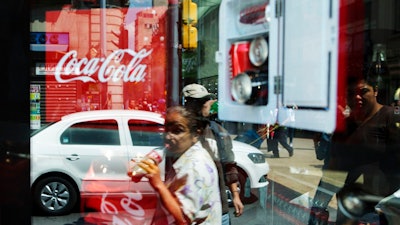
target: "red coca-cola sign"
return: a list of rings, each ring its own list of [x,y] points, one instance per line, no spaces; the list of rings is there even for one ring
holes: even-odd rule
[[[152,50],[143,49],[138,52],[128,49],[118,49],[106,57],[93,58],[89,59],[85,57],[80,59],[77,58],[77,52],[73,50],[65,54],[58,62],[54,75],[57,82],[62,83],[66,83],[74,81],[89,82],[96,82],[105,83],[110,81],[115,82],[123,81],[124,82],[144,82],[146,79],[148,65],[142,62],[145,58],[151,55]]]
[[[45,122],[51,122],[59,120],[64,115],[79,111],[83,111],[103,109],[134,109],[165,113],[166,103],[166,67],[167,63],[166,50],[166,6],[156,6],[158,7],[114,8],[98,8],[75,10],[50,11],[46,13],[46,21],[53,21],[46,26],[46,33],[60,32],[69,36],[68,50],[56,51],[47,45],[44,65],[56,65],[52,73],[46,74],[45,103]],[[71,26],[71,24],[79,24],[79,26]]]

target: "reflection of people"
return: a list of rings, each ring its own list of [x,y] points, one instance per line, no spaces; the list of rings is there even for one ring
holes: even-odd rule
[[[232,141],[229,134],[221,125],[214,121],[209,119],[211,106],[217,101],[214,95],[209,93],[204,86],[197,84],[189,84],[182,89],[182,93],[185,101],[184,106],[188,109],[195,113],[198,117],[203,118],[206,124],[205,135],[200,137],[204,147],[207,149],[214,158],[220,173],[219,175],[220,183],[221,199],[223,206],[223,224],[230,224],[229,211],[229,206],[227,201],[227,197],[225,193],[225,183],[229,187],[232,194],[236,216],[240,216],[243,212],[243,205],[241,201],[237,186],[238,178],[238,173],[234,159],[234,155],[232,151]]]
[[[355,182],[359,175],[364,174],[364,184],[368,184],[371,192],[377,194],[388,194],[393,193],[397,189],[387,190],[391,188],[385,184],[379,186],[381,176],[376,176],[379,171],[386,173],[389,172],[386,167],[390,165],[391,170],[398,167],[397,162],[393,162],[399,154],[400,148],[397,148],[399,143],[399,128],[395,126],[399,121],[392,107],[383,105],[377,102],[378,91],[377,89],[378,85],[374,78],[369,78],[358,82],[356,88],[355,102],[351,103],[352,113],[348,122],[350,130],[349,136],[345,141],[349,148],[342,150],[338,149],[332,157],[334,167],[340,169],[345,169],[349,171],[346,182]],[[356,163],[353,159],[357,159]],[[359,153],[362,149],[362,154]]]
[[[377,102],[378,88],[376,78],[369,77],[364,80],[359,81],[355,83],[355,88],[351,88],[349,92],[348,103],[350,107],[351,111],[346,123],[347,129],[342,133],[335,133],[332,137],[331,154],[328,169],[335,170],[346,171],[347,175],[343,185],[349,186],[355,183],[359,183],[362,176],[362,186],[365,191],[373,195],[386,196],[396,191],[400,186],[399,178],[400,168],[400,151],[399,140],[400,134],[398,125],[400,121],[399,115],[395,113],[393,107],[389,106],[385,106]],[[317,193],[314,199],[314,206],[322,207],[326,207],[332,196]],[[337,222],[344,222],[345,219],[339,210],[337,218]],[[336,193],[339,189],[334,187],[330,189]]]
[[[94,58],[99,57],[100,53],[99,50],[100,52],[100,48],[98,44],[92,44],[89,50],[89,51],[86,56],[89,60],[90,59]]]
[[[290,147],[293,147],[293,141],[295,132],[295,128],[290,127],[286,128],[288,129],[288,133],[289,143]]]
[[[77,99],[77,101],[75,107],[75,111],[78,112],[82,111],[82,100],[81,99]]]
[[[314,146],[316,154],[316,158],[319,160],[324,160],[324,163],[322,169],[326,169],[328,165],[330,156],[330,149],[331,137],[332,135],[328,133],[316,133],[313,138]]]
[[[159,166],[145,160],[138,164],[147,172],[147,176],[153,188],[158,192],[161,202],[160,207],[156,210],[154,219],[152,224],[221,224],[221,204],[219,196],[218,177],[218,173],[214,163],[211,157],[198,141],[199,128],[196,116],[182,107],[176,106],[168,109],[166,115],[165,124],[166,134],[165,138],[166,148],[166,153],[165,183],[161,180]]]
[[[104,104],[104,109],[112,109],[112,94],[110,90],[107,94],[107,96],[106,100]]]
[[[264,134],[261,136],[266,136],[267,142],[268,151],[272,151],[273,153],[273,158],[278,158],[280,157],[278,145],[280,144],[288,151],[289,157],[292,157],[294,153],[294,149],[287,142],[287,134],[286,127],[281,126],[277,124],[273,125],[275,126],[261,128],[261,129],[257,131],[260,133],[264,133],[268,131],[264,131],[262,130],[268,129],[269,135],[264,135]]]
[[[136,110],[140,109],[139,108],[137,105],[136,101],[134,99],[130,99],[129,101],[128,99],[127,108],[127,109]]]

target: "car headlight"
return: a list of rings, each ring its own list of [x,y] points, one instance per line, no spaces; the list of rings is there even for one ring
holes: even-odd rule
[[[248,156],[251,161],[256,164],[261,163],[265,163],[265,158],[264,154],[258,153],[249,153]]]

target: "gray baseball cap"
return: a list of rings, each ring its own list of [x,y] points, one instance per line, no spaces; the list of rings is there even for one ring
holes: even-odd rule
[[[208,92],[208,90],[203,86],[202,85],[193,83],[193,84],[186,85],[182,90],[183,97],[188,98],[194,98],[199,99],[209,97],[210,99],[214,99],[217,97],[213,94]]]

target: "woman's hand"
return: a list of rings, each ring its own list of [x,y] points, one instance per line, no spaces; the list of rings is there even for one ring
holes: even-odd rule
[[[143,160],[138,163],[138,164],[142,169],[146,171],[146,173],[145,177],[147,177],[148,178],[150,183],[154,188],[159,187],[159,185],[164,185],[163,181],[161,179],[160,170],[157,164],[147,159],[148,160]]]

